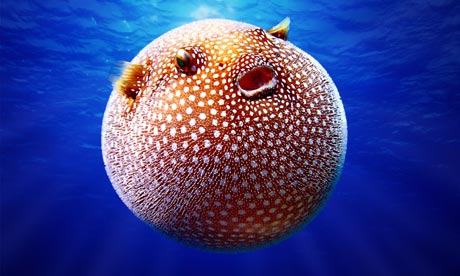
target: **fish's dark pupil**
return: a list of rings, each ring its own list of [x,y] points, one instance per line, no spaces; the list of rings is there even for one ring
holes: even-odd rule
[[[180,67],[184,67],[186,65],[184,60],[183,60],[179,57],[175,58],[177,59],[177,63]]]

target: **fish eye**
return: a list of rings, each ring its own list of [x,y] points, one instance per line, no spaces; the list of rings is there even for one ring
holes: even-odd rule
[[[175,64],[179,71],[188,74],[192,74],[196,73],[197,69],[196,59],[194,57],[192,51],[188,51],[188,50],[184,48],[180,48],[176,53],[174,61],[175,61]]]

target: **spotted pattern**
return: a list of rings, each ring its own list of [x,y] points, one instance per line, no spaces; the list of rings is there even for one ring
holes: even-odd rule
[[[248,24],[225,20],[204,20],[188,24],[167,33],[147,45],[131,62],[144,67],[135,97],[130,97],[114,89],[110,97],[104,117],[102,131],[102,150],[107,172],[116,191],[126,205],[140,218],[167,235],[194,246],[217,250],[239,250],[259,247],[282,239],[308,222],[325,201],[339,176],[345,155],[347,135],[345,114],[336,87],[322,66],[309,55],[287,41],[273,37],[264,30]],[[238,77],[256,66],[268,66],[276,78],[276,86],[255,98],[247,98],[238,88]],[[196,63],[196,72],[188,73],[179,71],[174,60],[178,49],[189,49]]]

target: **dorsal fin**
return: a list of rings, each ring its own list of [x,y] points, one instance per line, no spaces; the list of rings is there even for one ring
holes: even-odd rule
[[[287,17],[284,19],[279,23],[268,30],[267,31],[267,32],[276,37],[285,40],[287,40],[287,33],[289,29],[290,21],[289,17]]]

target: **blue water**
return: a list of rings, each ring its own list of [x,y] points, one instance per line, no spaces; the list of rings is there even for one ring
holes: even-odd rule
[[[1,275],[299,275],[460,275],[460,90],[460,2],[455,0],[398,1],[328,0],[304,1],[116,1],[20,1],[2,0],[0,17],[1,211]],[[320,61],[334,80],[341,94],[347,115],[349,131],[348,151],[342,176],[330,199],[316,218],[305,228],[285,241],[265,249],[235,254],[218,254],[187,247],[153,231],[130,212],[116,195],[105,173],[100,150],[101,120],[111,88],[110,77],[118,74],[118,61],[130,60],[149,42],[168,30],[194,20],[209,17],[234,19],[269,28],[286,16],[291,18],[290,40]]]

